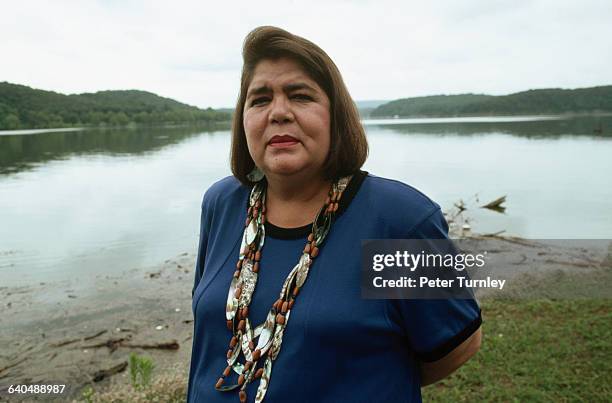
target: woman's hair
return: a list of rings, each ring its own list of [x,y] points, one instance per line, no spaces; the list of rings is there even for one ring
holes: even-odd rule
[[[344,83],[338,68],[327,54],[318,46],[308,40],[276,27],[264,26],[255,29],[246,36],[243,47],[243,65],[240,90],[232,124],[231,168],[235,177],[245,184],[251,184],[247,177],[255,165],[249,153],[243,122],[243,112],[248,88],[252,80],[257,63],[265,59],[274,60],[285,57],[296,61],[304,70],[322,89],[330,99],[330,150],[323,168],[326,179],[333,179],[354,173],[362,167],[368,155],[368,143],[356,107]]]

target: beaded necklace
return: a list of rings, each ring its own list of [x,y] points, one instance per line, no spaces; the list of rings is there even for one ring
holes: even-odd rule
[[[236,270],[231,281],[227,298],[226,311],[227,326],[232,335],[227,353],[227,366],[214,387],[220,391],[229,391],[240,388],[239,397],[241,403],[247,402],[246,387],[252,381],[260,379],[255,399],[256,403],[263,402],[270,381],[272,366],[280,351],[285,327],[287,326],[292,307],[308,276],[309,271],[331,227],[333,217],[339,207],[339,201],[352,176],[346,176],[333,183],[326,201],[316,216],[306,244],[298,262],[288,275],[281,289],[279,297],[270,310],[265,321],[257,327],[253,328],[248,317],[249,307],[257,282],[262,249],[265,241],[266,193],[266,181],[259,181],[252,189],[249,198],[249,205]],[[237,385],[224,385],[226,379],[233,371],[238,375]],[[239,359],[241,352],[244,359],[244,365]]]

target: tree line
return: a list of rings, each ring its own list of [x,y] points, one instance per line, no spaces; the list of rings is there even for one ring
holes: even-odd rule
[[[502,96],[497,96],[477,94],[442,95],[408,98],[395,100],[379,106],[370,113],[370,117],[444,117],[467,116],[520,115],[534,115],[582,113],[612,113],[612,86],[599,86],[590,88],[572,89],[546,89],[530,90]]]
[[[134,124],[151,125],[155,124],[202,123],[206,124],[229,121],[232,115],[226,111],[219,111],[211,108],[203,109],[181,103],[149,92],[133,90],[103,91],[92,93],[66,95],[50,91],[46,91],[6,82],[0,82],[0,130],[65,127],[78,126],[120,126]]]

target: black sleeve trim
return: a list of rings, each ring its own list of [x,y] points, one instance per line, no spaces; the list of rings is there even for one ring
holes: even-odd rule
[[[432,351],[424,353],[417,353],[416,356],[420,361],[427,362],[433,362],[443,358],[444,357],[466,340],[481,326],[482,320],[481,311],[475,320],[468,324],[465,328],[443,344]]]

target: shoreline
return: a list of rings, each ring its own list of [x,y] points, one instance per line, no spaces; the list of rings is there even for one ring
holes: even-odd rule
[[[191,293],[195,255],[185,253],[153,267],[127,270],[116,276],[99,276],[96,280],[96,290],[92,293],[86,289],[57,291],[52,289],[60,282],[28,287],[0,287],[0,345],[7,346],[0,354],[0,402],[6,397],[3,390],[12,384],[66,384],[67,391],[60,400],[79,397],[81,389],[87,384],[106,385],[113,376],[109,375],[94,383],[100,372],[127,361],[130,352],[151,357],[155,363],[157,372],[182,363],[188,368],[191,349],[192,322]],[[53,294],[56,299],[54,303],[44,303],[45,294]],[[24,395],[23,400],[31,400],[34,395]],[[20,400],[20,396],[12,395],[11,400]],[[117,375],[128,377],[126,370]]]
[[[67,395],[62,395],[60,400],[81,398],[81,390],[88,384],[94,385],[97,390],[104,389],[119,382],[129,383],[129,370],[123,370],[115,374],[103,373],[128,361],[131,352],[153,358],[156,375],[171,370],[188,371],[191,349],[193,326],[191,306],[191,290],[193,283],[194,254],[184,253],[160,264],[142,268],[125,270],[116,276],[97,276],[95,292],[88,289],[65,289],[64,283],[50,282],[28,287],[0,287],[0,345],[9,346],[0,352],[0,390],[4,391],[10,384],[66,384]],[[593,251],[581,251],[575,248],[553,247],[520,238],[495,235],[484,237],[475,234],[467,239],[496,241],[495,253],[507,264],[513,265],[529,259],[533,264],[506,274],[523,285],[526,293],[509,293],[510,297],[526,299],[531,298],[548,298],[541,293],[542,284],[555,284],[563,292],[577,288],[577,282],[584,281],[584,287],[605,287],[610,278],[610,270],[596,270],[593,266]],[[598,251],[596,255],[605,261],[607,251]],[[596,294],[579,295],[575,298],[597,298]],[[12,395],[10,401],[21,400],[18,396]],[[33,395],[25,395],[24,400],[32,400]],[[488,298],[486,293],[478,294],[480,298]],[[37,395],[42,400],[50,400],[43,395]],[[7,397],[1,392],[0,401]],[[610,260],[610,250],[606,259]]]
[[[463,123],[497,123],[530,122],[554,120],[566,120],[584,118],[601,118],[612,117],[612,112],[594,112],[549,114],[501,114],[485,115],[481,114],[449,115],[432,116],[428,115],[386,116],[375,117],[369,116],[360,117],[360,121],[364,126],[385,124],[386,125],[408,124],[412,123],[416,124]],[[127,129],[160,128],[193,127],[211,129],[213,125],[215,130],[230,128],[231,120],[226,121],[213,121],[166,123],[131,123],[124,125],[90,125],[43,128],[5,129],[0,131],[0,136],[7,135],[27,135],[57,132],[66,132],[92,130],[118,130]]]
[[[214,121],[212,122],[195,122],[173,123],[145,124],[133,123],[125,125],[90,125],[74,126],[47,128],[29,128],[9,130],[0,130],[0,136],[19,135],[32,135],[57,132],[72,132],[92,130],[92,131],[119,130],[151,129],[178,128],[194,128],[210,130],[212,129],[216,130],[223,129],[230,127],[232,121]]]

